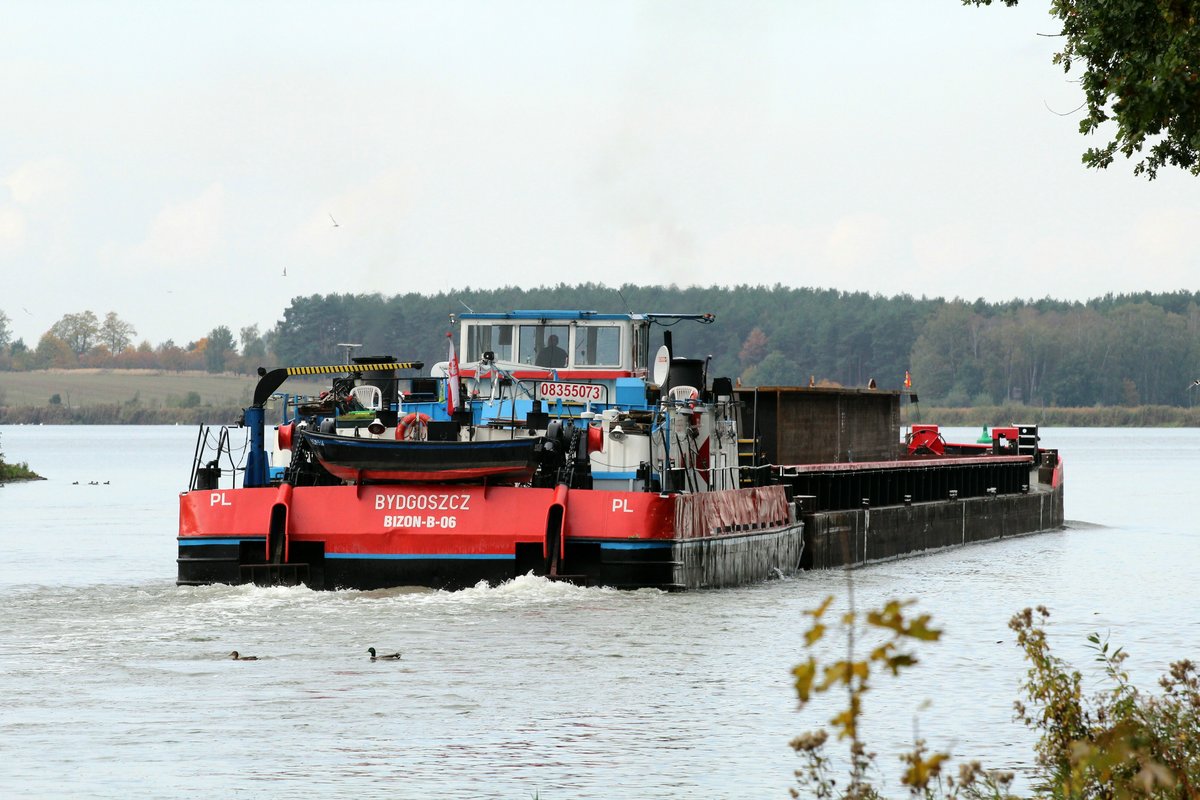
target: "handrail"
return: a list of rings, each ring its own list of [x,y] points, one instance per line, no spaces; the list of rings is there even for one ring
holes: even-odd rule
[[[254,407],[262,407],[265,402],[284,382],[289,376],[304,375],[318,375],[348,373],[355,374],[402,369],[422,369],[425,363],[421,361],[373,363],[368,364],[356,363],[319,366],[297,366],[278,368],[268,371],[260,368],[260,379],[255,389],[253,403]]]
[[[189,490],[195,489],[199,470],[203,463],[220,469],[223,457],[228,463],[228,471],[230,475],[230,488],[236,488],[237,473],[246,471],[244,467],[240,467],[234,459],[229,426],[221,425],[213,443],[211,433],[213,426],[201,424],[199,428],[189,483]],[[210,452],[213,458],[206,461],[206,457]],[[246,448],[243,447],[242,456],[244,457]]]
[[[206,430],[208,426],[202,423],[199,426],[196,444],[194,450],[193,464],[188,484],[189,490],[194,489],[198,470],[202,454],[202,443],[206,441]]]

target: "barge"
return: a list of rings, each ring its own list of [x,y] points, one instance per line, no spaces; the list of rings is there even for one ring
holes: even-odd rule
[[[372,589],[408,585],[455,589],[531,573],[585,584],[671,590],[728,587],[817,567],[862,563],[928,549],[1062,526],[1062,465],[1056,453],[1038,447],[1036,427],[1020,426],[986,444],[948,445],[935,426],[900,428],[901,391],[780,387],[743,388],[708,374],[708,361],[676,356],[671,333],[680,324],[711,325],[713,315],[534,310],[460,315],[458,348],[449,344],[447,361],[431,366],[384,356],[351,359],[348,363],[263,370],[238,427],[200,427],[189,486],[179,497],[178,584],[304,584],[316,589]],[[329,375],[330,389],[318,397],[296,397],[281,390],[294,375]],[[279,422],[267,425],[269,408]]]

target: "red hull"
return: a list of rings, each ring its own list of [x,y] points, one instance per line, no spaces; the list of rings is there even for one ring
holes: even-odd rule
[[[184,492],[180,497],[179,541],[220,537],[253,538],[266,537],[276,505],[287,507],[286,536],[288,542],[321,541],[327,554],[348,553],[390,555],[447,554],[511,554],[515,544],[545,542],[547,517],[558,496],[555,490],[524,487],[430,484],[403,486],[352,486],[256,488]],[[561,502],[565,509],[562,528],[565,539],[652,541],[688,540],[782,527],[790,524],[789,507],[782,486],[685,495],[593,490],[570,490]]]
[[[677,589],[734,585],[797,570],[803,547],[802,530],[781,486],[684,495],[556,488],[440,484],[291,487],[191,491],[180,496],[179,584],[267,582],[306,583],[317,588],[380,588],[407,584],[459,589],[485,580],[494,584],[530,572],[625,588],[651,587]]]

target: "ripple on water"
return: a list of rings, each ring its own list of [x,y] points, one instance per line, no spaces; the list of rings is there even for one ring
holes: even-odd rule
[[[56,512],[40,525],[34,504],[21,511],[0,505],[0,534],[14,556],[0,582],[0,689],[6,702],[0,728],[5,754],[0,796],[173,797],[198,794],[345,795],[388,791],[410,796],[528,797],[755,797],[784,795],[798,762],[786,743],[797,733],[824,724],[837,709],[835,698],[797,712],[790,668],[805,656],[806,611],[832,593],[831,619],[847,611],[850,580],[859,611],[893,598],[910,598],[945,631],[940,643],[919,646],[920,665],[898,679],[880,675],[867,699],[864,729],[885,773],[896,774],[893,758],[915,735],[993,767],[1015,769],[1029,762],[1031,734],[1011,719],[1024,662],[1005,623],[1023,606],[1048,605],[1052,646],[1099,686],[1085,635],[1097,630],[1128,650],[1135,683],[1150,688],[1172,659],[1193,657],[1200,630],[1192,608],[1192,566],[1200,557],[1200,536],[1179,508],[1137,494],[1152,486],[1166,498],[1190,488],[1200,431],[1156,437],[1153,460],[1136,453],[1116,457],[1104,433],[1070,432],[1084,449],[1068,459],[1068,513],[1075,520],[1062,532],[961,548],[855,570],[806,573],[733,590],[676,594],[581,587],[528,576],[456,592],[410,590],[314,592],[303,588],[173,587],[172,509],[154,475],[135,493],[92,494],[101,534],[75,531],[81,513]],[[58,552],[66,537],[97,557],[69,563]],[[369,662],[369,647],[404,651],[400,663]],[[822,657],[844,655],[844,642],[831,635],[815,650]],[[1129,482],[1130,457],[1146,472],[1146,481]],[[233,649],[261,657],[253,663],[229,660]],[[47,530],[48,536],[13,538],[12,530]],[[166,463],[139,452],[145,472]],[[194,430],[179,440],[190,455]],[[77,449],[78,430],[62,434]],[[107,450],[80,459],[112,459]]]

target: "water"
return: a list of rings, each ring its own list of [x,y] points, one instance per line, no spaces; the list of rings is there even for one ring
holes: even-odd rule
[[[25,461],[51,480],[0,488],[0,771],[0,797],[180,797],[201,794],[280,797],[387,795],[402,798],[786,797],[798,760],[787,744],[795,734],[822,725],[836,707],[825,700],[797,712],[789,671],[803,656],[804,611],[832,592],[844,609],[847,576],[825,571],[733,590],[673,594],[582,588],[532,579],[452,593],[420,590],[314,593],[302,588],[175,587],[176,496],[187,478],[196,431],[189,427],[8,427],[0,435],[8,460]],[[912,598],[946,630],[942,642],[920,647],[921,665],[897,679],[881,675],[866,698],[865,735],[897,797],[895,754],[917,736],[993,767],[1021,770],[1029,764],[1032,736],[1011,718],[1024,665],[1005,623],[1013,612],[1036,603],[1050,607],[1054,650],[1085,670],[1089,689],[1102,687],[1083,637],[1095,630],[1127,648],[1132,679],[1148,690],[1173,659],[1200,656],[1193,569],[1200,556],[1200,538],[1187,501],[1196,486],[1200,430],[1048,430],[1042,444],[1062,449],[1066,466],[1068,530],[874,565],[852,573],[860,609],[893,597]],[[404,651],[402,662],[369,662],[366,647]],[[261,657],[257,662],[231,662],[232,649]],[[974,440],[972,428],[948,437]],[[822,657],[842,655],[832,642]]]

